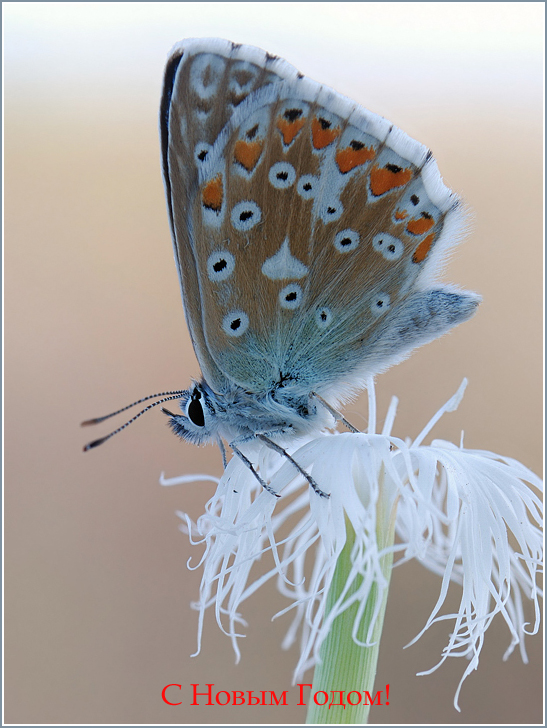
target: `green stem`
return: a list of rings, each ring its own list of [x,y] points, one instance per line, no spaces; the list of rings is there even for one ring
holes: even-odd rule
[[[356,602],[334,620],[333,625],[320,650],[321,662],[316,665],[306,723],[312,724],[363,724],[367,722],[370,704],[365,705],[365,690],[374,699],[373,690],[379,651],[379,644],[383,626],[388,590],[387,586],[383,595],[381,609],[375,624],[372,640],[375,644],[371,647],[363,647],[356,644],[352,638],[352,630],[359,606]],[[327,598],[326,613],[327,615],[344,588],[351,566],[351,552],[356,537],[350,522],[346,518],[347,541],[339,557]],[[394,538],[394,509],[389,518],[378,512],[378,545],[380,549],[393,544]],[[373,616],[378,590],[376,583],[371,589],[358,634],[363,641]],[[393,557],[391,552],[382,558],[382,571],[389,583]],[[330,698],[324,706],[318,705],[312,700],[317,691],[325,691]],[[352,691],[359,691],[362,697],[360,705],[350,705],[345,698]],[[332,705],[329,709],[332,695],[340,697],[340,690],[346,707]],[[353,593],[359,587],[362,577],[358,577],[354,582],[349,593]],[[353,694],[352,702],[356,701],[357,695]]]

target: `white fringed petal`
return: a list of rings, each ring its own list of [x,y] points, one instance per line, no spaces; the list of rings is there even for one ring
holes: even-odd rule
[[[437,667],[449,656],[465,656],[470,658],[455,696],[455,706],[464,679],[477,667],[486,629],[500,612],[512,635],[506,658],[518,643],[525,662],[524,636],[538,632],[540,615],[537,577],[542,565],[542,481],[516,460],[435,440],[430,447],[420,445],[441,415],[458,407],[466,382],[432,419],[412,444],[390,435],[397,401],[393,400],[381,435],[374,434],[376,415],[372,382],[369,388],[369,434],[323,434],[298,448],[292,455],[331,497],[326,499],[316,495],[290,462],[260,445],[249,455],[282,499],[263,491],[249,469],[237,458],[231,459],[205,512],[194,524],[184,512],[182,529],[206,549],[197,566],[204,566],[199,598],[199,651],[205,610],[214,606],[218,625],[230,638],[239,661],[238,640],[244,621],[239,611],[244,601],[269,579],[276,577],[279,590],[290,599],[294,617],[282,646],[287,647],[300,638],[301,655],[294,674],[297,679],[318,660],[318,651],[335,618],[355,602],[364,606],[376,584],[376,607],[379,611],[387,582],[380,565],[388,550],[399,553],[399,564],[414,557],[442,578],[438,600],[417,640],[434,622],[451,619],[455,624]],[[325,604],[336,563],[345,544],[347,520],[356,534],[346,586],[325,618]],[[451,581],[463,587],[458,614],[440,614]],[[385,550],[379,544],[396,511],[397,545]],[[528,633],[523,611],[523,596],[532,600],[535,608],[535,623]],[[250,570],[266,553],[273,557],[261,577],[250,579]],[[352,633],[356,641],[362,614],[359,610]],[[370,644],[373,623],[363,643]],[[177,483],[177,479],[161,481],[168,486]],[[361,584],[354,592],[349,588],[355,583]]]

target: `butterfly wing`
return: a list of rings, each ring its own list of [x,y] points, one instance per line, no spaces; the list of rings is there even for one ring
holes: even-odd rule
[[[188,39],[176,45],[171,52],[166,68],[160,111],[160,131],[162,150],[162,164],[175,258],[181,286],[186,317],[195,351],[206,379],[213,388],[222,389],[226,379],[207,348],[203,333],[202,304],[197,273],[197,260],[201,253],[200,224],[196,226],[190,218],[189,210],[198,193],[198,177],[200,168],[209,155],[213,145],[239,105],[254,91],[297,74],[289,64],[258,49],[246,47],[218,39]],[[218,196],[223,190],[210,189],[209,202],[214,210]]]
[[[224,377],[255,393],[266,393],[282,387],[298,395],[314,389],[326,394],[357,386],[366,375],[377,372],[403,357],[414,347],[436,337],[472,314],[479,300],[473,295],[429,284],[439,262],[462,222],[457,198],[444,185],[429,151],[380,117],[308,79],[284,64],[279,80],[258,86],[231,114],[198,169],[196,194],[189,201],[187,230],[192,256],[193,289],[201,317],[202,344],[212,364]],[[256,58],[256,48],[241,51]],[[219,93],[227,94],[226,84]]]

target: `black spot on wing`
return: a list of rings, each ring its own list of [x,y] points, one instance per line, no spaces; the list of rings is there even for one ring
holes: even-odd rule
[[[292,123],[302,116],[304,110],[297,108],[290,109],[286,109],[283,115],[285,119]]]

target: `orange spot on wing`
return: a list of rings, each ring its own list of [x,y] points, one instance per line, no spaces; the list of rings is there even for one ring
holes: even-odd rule
[[[421,242],[417,247],[413,255],[412,260],[413,263],[419,263],[423,262],[428,254],[431,247],[434,241],[435,234],[431,234]]]
[[[412,176],[412,169],[400,169],[394,165],[390,165],[381,168],[375,167],[373,168],[370,175],[370,182],[371,190],[374,196],[379,196],[393,189],[405,186],[410,180]],[[395,167],[391,170],[389,167]]]
[[[432,216],[426,213],[422,213],[422,216],[417,219],[411,220],[407,225],[407,231],[415,235],[420,235],[424,234],[430,230],[434,226],[435,222]]]
[[[243,140],[238,140],[235,145],[234,150],[234,159],[249,172],[253,170],[259,160],[263,146],[262,142],[257,141],[251,142]]]
[[[217,212],[221,210],[223,198],[223,190],[222,175],[218,174],[215,178],[206,183],[202,190],[202,202],[204,206]]]
[[[306,121],[305,116],[291,121],[284,118],[278,118],[276,124],[282,135],[284,144],[289,146],[303,127]]]
[[[337,165],[341,173],[346,173],[358,166],[359,166],[371,160],[375,155],[374,148],[364,146],[360,149],[355,149],[350,146],[337,152],[335,157]]]
[[[408,214],[406,210],[397,210],[394,214],[394,218],[399,221],[400,221],[404,220],[407,216]]]
[[[332,128],[331,126],[326,127],[319,118],[315,117],[312,121],[312,138],[314,149],[322,149],[331,144],[340,134],[340,128],[336,127]]]

